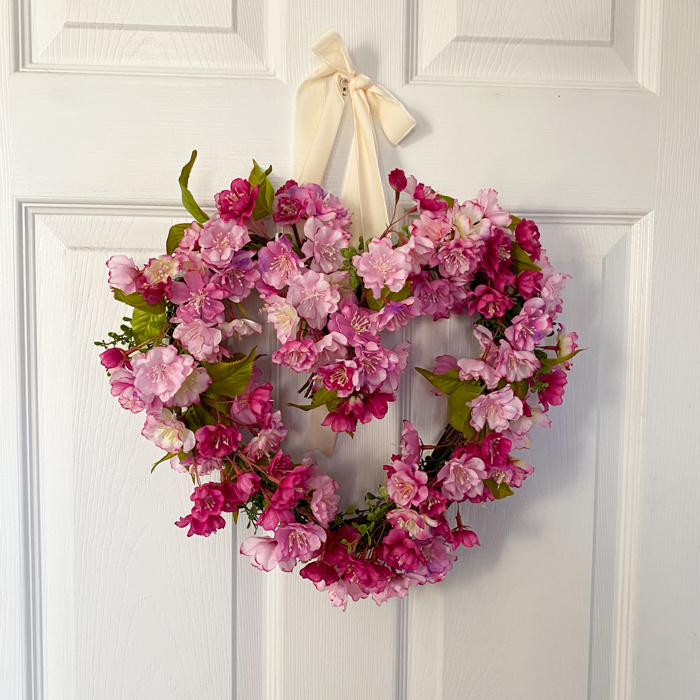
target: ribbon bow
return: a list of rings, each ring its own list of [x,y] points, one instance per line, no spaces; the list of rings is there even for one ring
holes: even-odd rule
[[[300,86],[297,93],[294,144],[294,177],[301,183],[322,182],[345,106],[345,96],[349,96],[353,108],[354,134],[344,187],[343,202],[355,216],[351,230],[355,243],[361,234],[365,239],[381,234],[388,225],[387,213],[378,161],[378,152],[373,120],[377,120],[389,141],[396,146],[415,126],[415,121],[400,102],[386,90],[358,71],[350,59],[342,39],[334,29],[328,29],[310,47],[323,61]]]

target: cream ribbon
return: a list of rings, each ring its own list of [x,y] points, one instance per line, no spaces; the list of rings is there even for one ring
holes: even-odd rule
[[[378,159],[378,150],[373,121],[377,120],[387,138],[393,145],[397,145],[415,126],[415,120],[398,100],[386,90],[358,71],[350,59],[342,39],[335,29],[328,29],[310,47],[323,61],[298,88],[295,118],[294,147],[294,178],[300,183],[322,183],[345,106],[345,97],[349,96],[353,111],[354,133],[344,186],[343,202],[354,216],[351,231],[355,244],[362,235],[365,240],[382,233],[389,224]],[[304,451],[319,450],[327,456],[331,456],[338,435],[320,424],[328,411],[323,407],[311,412]]]
[[[323,61],[298,88],[295,119],[294,148],[294,167],[295,179],[302,184],[307,182],[322,183],[345,106],[345,97],[349,96],[353,111],[354,133],[343,193],[343,202],[355,216],[351,230],[355,244],[361,234],[366,239],[381,234],[388,225],[387,211],[378,159],[378,149],[373,123],[376,118],[387,138],[393,145],[397,145],[415,126],[415,121],[400,102],[386,90],[358,71],[350,59],[342,39],[335,29],[328,29],[310,47]]]

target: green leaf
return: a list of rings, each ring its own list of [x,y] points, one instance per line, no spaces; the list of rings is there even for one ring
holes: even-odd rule
[[[121,290],[115,288],[112,290],[115,299],[130,306],[152,314],[160,314],[164,313],[166,308],[164,299],[154,305],[148,304],[140,293],[137,292],[127,295]]]
[[[391,301],[402,301],[409,297],[412,293],[412,286],[411,282],[407,282],[403,288],[397,292],[387,292],[384,296]]]
[[[528,255],[517,243],[513,242],[511,249],[512,262],[511,265],[512,270],[517,274],[525,270],[530,270],[541,271],[542,268],[533,263],[531,259]]]
[[[376,299],[370,289],[366,289],[366,301],[369,308],[376,311],[380,310],[385,306],[385,302],[382,298]],[[383,292],[386,287],[381,291]]]
[[[168,255],[172,255],[184,235],[185,230],[192,224],[189,223],[180,223],[172,226],[169,231],[166,243],[166,251]]]
[[[469,422],[470,420],[472,409],[466,404],[478,396],[483,393],[485,387],[476,381],[472,381],[462,382],[450,395],[448,400],[449,416],[449,423],[456,430],[462,433],[465,438],[469,439],[476,433]]]
[[[447,203],[449,209],[450,208],[454,205],[455,200],[454,198],[447,195],[439,194],[436,196],[440,199],[441,199]]]
[[[528,380],[521,380],[523,381],[511,383],[511,386],[516,396],[522,400],[524,400],[527,395],[529,388],[529,384]]]
[[[257,349],[256,346],[247,357],[231,362],[221,362],[213,364],[202,363],[213,381],[205,393],[206,396],[214,397],[219,396],[235,397],[241,394],[247,387],[252,375],[253,365]]]
[[[490,478],[483,480],[484,485],[490,490],[496,500],[499,500],[510,496],[514,493],[508,485],[503,482],[499,483]]]
[[[305,411],[312,410],[324,405],[331,407],[337,400],[337,392],[334,390],[329,390],[325,387],[321,387],[314,393],[310,404],[300,404],[288,403],[287,405],[291,407],[295,407]]]
[[[522,220],[522,219],[518,217],[511,214],[511,223],[509,224],[507,228],[514,231],[517,226]]]
[[[177,455],[169,453],[166,453],[163,457],[154,463],[152,467],[151,472],[152,473],[158,465],[170,459]]]
[[[554,358],[540,358],[541,363],[545,367],[552,367],[570,360],[579,353],[585,350],[587,348],[580,348],[569,354],[565,356]]]
[[[216,425],[218,421],[211,412],[208,411],[201,403],[193,404],[194,411],[201,425]]]
[[[156,337],[160,333],[167,321],[167,316],[165,313],[157,314],[152,314],[139,308],[135,308],[131,321],[135,342],[139,344]]]
[[[182,197],[182,202],[185,208],[199,224],[204,224],[210,217],[200,208],[191,192],[188,188],[189,177],[197,156],[197,151],[193,150],[190,160],[182,169],[178,181],[181,189]]]
[[[258,185],[259,189],[254,210],[251,218],[256,221],[269,216],[272,212],[272,208],[274,197],[274,189],[267,176],[272,172],[272,166],[269,166],[264,172],[255,160],[253,160],[253,168],[249,176],[248,180],[252,186]]]
[[[423,368],[415,367],[416,371],[426,378],[436,389],[444,394],[449,395],[459,387],[462,382],[459,378],[459,369],[454,369],[442,374],[436,374]]]

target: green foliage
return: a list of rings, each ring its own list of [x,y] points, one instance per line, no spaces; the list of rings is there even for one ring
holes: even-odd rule
[[[310,404],[300,404],[288,403],[287,405],[291,407],[295,407],[305,411],[310,411],[324,405],[332,410],[338,402],[337,392],[329,390],[324,387],[317,389],[314,393]]]
[[[570,360],[586,348],[581,348],[565,356],[553,358],[545,357],[547,358],[540,358],[543,367],[550,368]]]
[[[459,377],[459,369],[454,369],[442,374],[436,374],[426,369],[422,368],[416,367],[416,371],[426,378],[436,389],[444,394],[449,395],[457,389],[462,382]]]
[[[132,348],[135,344],[133,331],[130,325],[122,324],[120,328],[121,333],[111,332],[108,333],[109,340],[94,341],[95,345],[106,349],[121,346],[125,348]],[[131,319],[128,317],[123,317],[123,321],[130,323]]]
[[[167,254],[172,255],[184,235],[185,230],[192,224],[189,223],[180,223],[172,226],[169,231],[166,243],[166,248]]]
[[[228,362],[221,362],[213,364],[207,363],[201,363],[212,379],[213,383],[209,387],[204,395],[210,397],[224,396],[229,397],[235,397],[241,394],[246,388],[252,376],[253,364],[257,350],[257,346],[244,358]]]
[[[272,212],[272,208],[274,197],[274,189],[268,178],[269,174],[273,171],[270,165],[264,172],[255,160],[253,160],[253,168],[249,176],[248,180],[252,187],[258,185],[259,189],[255,207],[251,218],[256,221],[269,216]]]
[[[131,321],[133,332],[133,336],[136,344],[140,344],[152,339],[159,335],[167,321],[167,316],[165,313],[157,314],[152,314],[135,307]]]
[[[182,197],[182,202],[185,208],[199,224],[204,224],[210,217],[200,208],[191,192],[188,188],[190,174],[197,156],[197,151],[193,150],[189,161],[182,169],[178,181],[180,186]]]
[[[473,381],[462,382],[450,395],[448,400],[449,416],[449,422],[451,426],[462,434],[465,438],[470,439],[474,436],[475,432],[469,422],[472,409],[466,404],[483,393],[485,387],[477,381]]]
[[[161,314],[165,312],[166,307],[165,301],[163,300],[154,305],[148,304],[144,299],[142,295],[138,292],[127,295],[122,291],[116,288],[112,290],[115,299],[123,303],[151,314]]]
[[[153,472],[158,465],[170,459],[177,455],[169,453],[166,453],[164,456],[154,463],[151,469],[151,473],[154,473]]]
[[[512,495],[514,493],[508,485],[504,483],[499,483],[490,478],[483,480],[484,485],[490,490],[496,500],[502,499]]]
[[[511,230],[515,230],[517,226],[522,220],[522,219],[511,214],[511,223],[509,224],[507,228]]]
[[[529,256],[517,243],[513,242],[511,249],[512,262],[511,267],[513,271],[517,274],[525,270],[541,271],[542,268],[533,263]]]
[[[454,204],[455,200],[454,198],[447,195],[439,194],[436,196],[440,199],[441,199],[447,203],[447,206],[451,208]]]

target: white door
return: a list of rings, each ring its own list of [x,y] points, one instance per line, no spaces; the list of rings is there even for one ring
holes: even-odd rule
[[[2,420],[3,481],[0,491],[0,696],[5,700],[336,699],[687,699],[700,697],[699,647],[697,476],[696,461],[697,337],[700,92],[698,87],[700,6],[688,0],[572,0],[140,0],[10,0],[0,6],[0,196],[4,346]],[[465,552],[447,579],[378,608],[370,600],[352,604],[343,614],[297,575],[257,572],[237,552],[243,531],[230,526],[213,538],[187,539],[172,521],[187,511],[189,483],[164,467],[148,473],[158,451],[139,436],[140,424],[112,400],[92,342],[104,336],[124,313],[107,293],[104,259],[117,251],[142,258],[162,248],[169,224],[182,219],[176,177],[194,147],[200,152],[191,185],[200,203],[257,162],[273,164],[279,184],[290,175],[295,87],[316,65],[308,45],[329,26],[338,28],[359,68],[397,95],[419,122],[398,150],[379,136],[383,172],[399,165],[444,192],[466,199],[483,187],[496,187],[506,208],[537,219],[554,266],[570,274],[563,319],[589,349],[575,361],[564,406],[552,412],[553,428],[535,435],[531,457],[537,471],[514,498],[468,511],[483,547]],[[399,401],[385,420],[363,428],[354,443],[344,436],[323,468],[343,482],[346,502],[375,486],[405,416],[429,433],[445,419],[427,411],[423,381],[406,375]],[[416,365],[440,351],[459,351],[460,324],[447,322],[410,329]],[[345,120],[325,184],[339,194],[350,137],[350,121]],[[294,427],[303,432],[305,417],[295,416]]]

